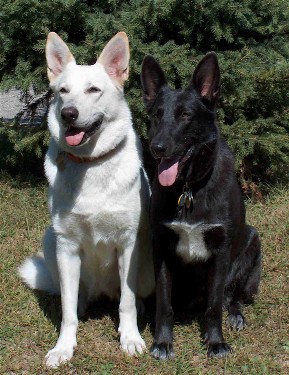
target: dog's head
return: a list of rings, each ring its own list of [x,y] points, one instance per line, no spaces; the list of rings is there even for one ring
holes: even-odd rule
[[[179,89],[173,90],[169,88],[163,71],[155,59],[149,55],[144,58],[141,76],[144,103],[150,119],[151,125],[149,133],[151,153],[158,161],[158,173],[159,183],[163,186],[171,186],[178,180],[185,180],[191,182],[200,181],[210,170],[214,161],[218,140],[218,129],[215,123],[215,106],[220,90],[220,73],[216,53],[210,52],[198,64],[188,85],[185,89]]]
[[[97,61],[94,65],[77,65],[73,56],[68,47],[56,33],[52,32],[48,35],[46,47],[47,70],[51,88],[54,94],[54,98],[48,119],[50,132],[63,149],[76,154],[84,154],[93,150],[97,139],[104,128],[120,116],[129,117],[126,111],[127,105],[121,106],[120,102],[124,100],[123,95],[123,85],[128,76],[129,51],[128,38],[124,32],[120,32],[113,37],[104,48]],[[113,137],[117,137],[116,132],[111,137],[111,144],[113,144]],[[123,114],[119,108],[123,108]]]

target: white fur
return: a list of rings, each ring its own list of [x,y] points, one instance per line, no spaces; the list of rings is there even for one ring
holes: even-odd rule
[[[60,335],[56,345],[46,356],[46,364],[50,367],[55,367],[71,358],[76,345],[77,317],[77,305],[80,312],[84,312],[88,302],[103,294],[113,298],[120,297],[119,315],[120,321],[119,328],[121,348],[127,353],[133,355],[144,350],[145,344],[138,331],[135,301],[136,294],[142,297],[148,296],[154,288],[154,282],[148,217],[149,185],[141,163],[141,147],[132,126],[130,111],[125,101],[122,88],[105,72],[108,68],[99,63],[91,66],[78,66],[73,58],[69,55],[64,66],[57,65],[57,70],[50,69],[51,86],[54,92],[54,99],[50,107],[48,119],[51,140],[45,161],[45,170],[49,183],[49,195],[48,202],[51,215],[51,227],[47,229],[43,242],[43,254],[29,258],[19,269],[21,277],[31,288],[45,290],[51,293],[61,292],[62,310],[62,321]],[[80,146],[70,146],[66,143],[60,112],[64,106],[74,106],[80,111],[76,126],[84,128],[95,121],[100,113],[104,114],[104,120],[99,130]],[[48,62],[53,68],[53,51],[54,45],[61,50],[62,56],[68,53],[54,33],[50,38],[54,44],[48,48]],[[62,154],[63,150],[82,157],[101,157],[97,160],[84,163],[76,163]],[[87,88],[91,86],[100,88],[100,92],[88,93]],[[64,86],[67,93],[59,93]]]
[[[211,256],[211,252],[207,248],[204,239],[204,232],[216,226],[219,226],[219,224],[210,224],[198,223],[193,225],[185,222],[173,221],[174,222],[164,224],[170,228],[174,231],[179,235],[179,239],[176,250],[177,254],[187,263],[198,261],[204,261],[208,260]]]

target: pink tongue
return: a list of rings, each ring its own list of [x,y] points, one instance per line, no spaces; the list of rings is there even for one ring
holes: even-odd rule
[[[159,183],[163,186],[171,186],[175,181],[177,176],[178,170],[179,158],[173,157],[175,158],[167,159],[162,159],[158,167],[158,175]]]
[[[73,128],[69,128],[65,133],[65,138],[68,145],[72,146],[76,146],[80,144],[85,134],[85,132],[80,130],[81,129]]]

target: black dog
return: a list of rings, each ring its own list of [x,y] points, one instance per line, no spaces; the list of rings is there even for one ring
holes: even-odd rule
[[[164,73],[153,57],[149,55],[144,58],[141,77],[144,101],[151,123],[149,135],[151,152],[158,165],[152,188],[151,212],[156,280],[156,325],[154,341],[151,352],[154,358],[162,359],[174,357],[172,326],[174,301],[199,303],[203,298],[205,315],[204,325],[206,342],[209,356],[223,357],[231,351],[230,347],[224,340],[222,332],[222,311],[225,307],[228,311],[228,322],[231,327],[239,330],[244,328],[245,320],[242,311],[243,304],[250,303],[257,292],[260,279],[261,263],[260,243],[257,231],[245,223],[245,207],[235,173],[233,156],[224,139],[220,138],[216,120],[215,105],[220,89],[220,73],[216,53],[208,53],[199,63],[187,88],[174,90],[168,87]]]

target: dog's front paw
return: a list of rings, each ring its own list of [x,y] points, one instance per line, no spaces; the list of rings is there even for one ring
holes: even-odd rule
[[[226,324],[233,329],[238,331],[244,329],[246,325],[246,322],[244,316],[241,314],[229,314],[227,320],[226,319]]]
[[[121,334],[120,341],[121,349],[129,355],[132,356],[139,354],[141,354],[145,351],[146,347],[144,340],[142,338],[138,332],[134,334]]]
[[[213,344],[208,344],[208,357],[215,357],[219,358],[227,356],[228,354],[232,352],[232,350],[230,346],[226,343],[215,343]]]
[[[68,361],[72,358],[73,354],[73,348],[56,348],[55,346],[55,348],[49,351],[45,357],[45,362],[47,367],[52,368],[57,368],[60,364]]]
[[[151,350],[151,355],[156,359],[162,360],[173,359],[175,355],[173,348],[173,345],[170,343],[160,343],[162,344],[153,343]]]

